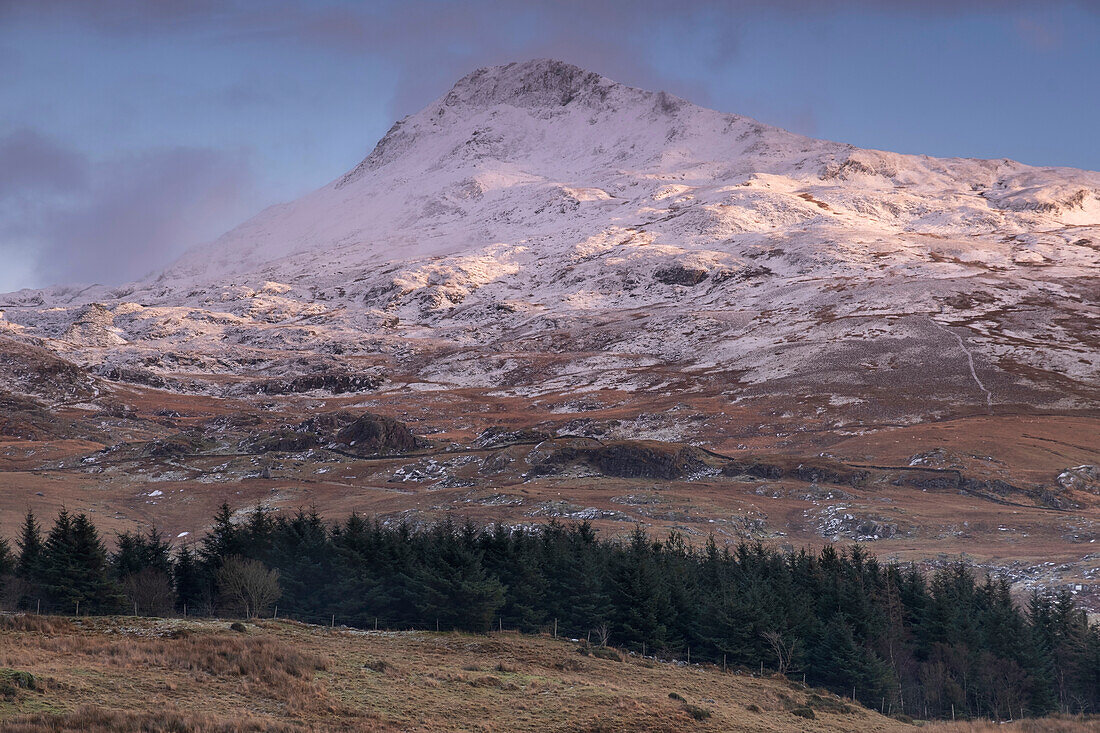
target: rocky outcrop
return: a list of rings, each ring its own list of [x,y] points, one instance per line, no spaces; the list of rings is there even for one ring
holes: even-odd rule
[[[350,451],[359,455],[397,454],[415,450],[422,446],[423,442],[409,431],[408,427],[403,423],[387,416],[365,413],[341,429],[335,436],[335,442]]]
[[[569,441],[551,445],[541,444],[536,452],[540,457],[532,467],[535,474],[553,474],[570,465],[585,465],[605,475],[626,478],[681,479],[707,466],[705,452],[691,446],[653,441],[622,441],[602,443],[597,441]]]
[[[706,269],[678,264],[661,268],[654,272],[654,279],[667,285],[679,285],[692,287],[706,280],[709,274]]]
[[[532,429],[524,429],[514,430],[501,426],[493,426],[483,431],[473,443],[474,447],[495,448],[509,445],[538,443],[553,437],[548,433]]]
[[[824,458],[801,459],[779,456],[759,456],[746,459],[731,459],[722,466],[722,473],[727,476],[745,475],[774,480],[785,478],[790,478],[813,483],[824,483],[854,486],[859,486],[865,483],[870,474],[864,469],[852,467],[835,460]]]
[[[144,444],[141,449],[140,455],[144,457],[157,458],[167,458],[206,453],[214,449],[217,445],[198,432],[183,432],[163,438],[150,441]]]
[[[384,382],[384,378],[376,374],[323,373],[302,375],[283,379],[271,379],[253,383],[247,391],[257,394],[274,395],[284,395],[302,393],[318,390],[322,390],[335,394],[351,394],[375,390]]]
[[[1100,466],[1088,464],[1065,469],[1057,476],[1056,483],[1063,489],[1068,490],[1083,491],[1100,495]]]
[[[138,368],[114,366],[110,367],[102,366],[92,370],[99,376],[110,381],[138,384],[164,390],[173,386],[163,377],[151,371]]]
[[[424,446],[425,442],[411,433],[405,424],[390,417],[369,413],[357,414],[347,411],[333,411],[315,415],[296,425],[285,425],[271,431],[253,432],[241,443],[242,449],[252,452],[298,452],[322,447],[326,447],[360,456],[392,455],[408,453]]]
[[[322,442],[321,436],[313,432],[284,429],[268,435],[265,435],[254,441],[248,446],[252,452],[299,452],[320,446]]]
[[[8,392],[32,395],[48,399],[77,399],[93,397],[95,393],[92,378],[83,369],[45,349],[30,344],[0,337],[0,388]]]

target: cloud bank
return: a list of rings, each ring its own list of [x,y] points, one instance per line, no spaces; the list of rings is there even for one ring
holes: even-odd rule
[[[94,163],[81,153],[66,148],[29,130],[18,130],[0,139],[0,236],[11,271],[0,275],[0,289],[15,287],[19,277],[46,283],[120,283],[140,278],[181,253],[188,246],[215,236],[243,217],[251,209],[253,185],[247,155],[207,149],[172,148],[115,156]]]

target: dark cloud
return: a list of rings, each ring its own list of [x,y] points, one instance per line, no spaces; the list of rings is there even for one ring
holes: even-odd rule
[[[87,185],[88,167],[86,159],[79,154],[61,147],[31,129],[19,129],[0,139],[0,197],[37,192],[51,192],[62,193],[81,189]]]
[[[664,0],[536,0],[520,3],[509,0],[444,0],[349,2],[309,2],[293,0],[39,0],[33,3],[0,0],[0,16],[32,17],[53,16],[86,23],[105,32],[149,34],[199,32],[217,42],[260,40],[307,45],[344,56],[378,59],[391,66],[398,80],[392,106],[395,116],[411,113],[445,91],[455,79],[479,66],[545,56],[560,58],[638,86],[662,88],[705,104],[710,101],[704,84],[677,78],[673,70],[656,64],[646,49],[662,34],[682,32],[683,47],[720,67],[735,60],[742,26],[767,16],[819,17],[846,11],[953,17],[974,12],[1039,15],[1069,6],[1100,11],[1100,0],[787,0],[681,0],[673,5]],[[1025,29],[1041,24],[1029,16]]]
[[[29,250],[34,252],[33,277],[40,285],[65,282],[116,284],[136,279],[170,262],[187,247],[217,236],[250,212],[255,203],[253,182],[246,154],[201,149],[181,148],[147,151],[95,163],[33,133],[21,131],[0,139],[0,170],[6,170],[0,189],[0,258]]]
[[[220,4],[214,0],[38,0],[29,3],[24,0],[0,0],[0,18],[17,19],[30,18],[64,19],[88,23],[106,31],[139,32],[160,28],[185,25],[196,21],[211,20],[221,12],[231,11],[246,6],[246,2],[227,2]]]

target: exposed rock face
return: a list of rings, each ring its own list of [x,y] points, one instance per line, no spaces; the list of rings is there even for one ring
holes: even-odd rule
[[[1083,491],[1100,495],[1100,466],[1089,464],[1068,468],[1057,476],[1057,484],[1064,489]]]
[[[744,460],[737,459],[726,462],[722,468],[722,473],[728,476],[745,475],[775,480],[786,477],[793,477],[806,482],[859,486],[865,482],[870,474],[865,470],[848,466],[838,461],[825,458],[807,459],[800,460],[781,456],[762,456]]]
[[[259,452],[297,452],[317,447],[322,444],[321,437],[314,433],[309,432],[284,429],[273,434],[264,436],[250,444],[251,450]]]
[[[705,268],[691,267],[677,264],[672,266],[658,269],[654,274],[654,278],[660,282],[671,285],[695,286],[704,281],[710,273]]]
[[[142,447],[141,454],[146,457],[157,458],[169,458],[208,452],[214,447],[214,443],[206,438],[199,432],[186,432],[176,434],[166,438],[150,441]]]
[[[352,452],[362,455],[402,453],[412,451],[421,446],[421,441],[411,433],[405,424],[390,417],[366,413],[360,416],[337,433],[335,439],[336,443],[346,446]]]
[[[276,379],[263,381],[250,386],[257,394],[276,395],[284,395],[308,392],[315,390],[324,390],[334,394],[356,393],[372,391],[383,383],[384,378],[374,374],[327,374],[308,374],[286,379]]]
[[[369,413],[357,415],[343,410],[320,413],[296,425],[287,425],[269,432],[254,432],[241,441],[241,447],[252,452],[298,452],[323,447],[332,447],[361,456],[392,455],[407,453],[424,446],[425,442],[413,435],[405,424],[390,417]]]
[[[44,348],[0,337],[0,392],[18,393],[49,399],[69,399],[90,397],[95,394],[92,378],[82,368]]]
[[[99,366],[92,370],[99,376],[110,381],[144,385],[159,389],[169,388],[170,384],[169,380],[149,370],[133,367],[105,366]]]
[[[512,430],[499,426],[493,426],[483,431],[474,443],[475,447],[483,447],[490,448],[516,444],[531,443],[537,443],[552,438],[550,434],[545,432],[531,429]]]
[[[593,441],[569,441],[564,443],[546,447],[545,443],[539,446],[545,457],[535,465],[536,473],[552,473],[561,467],[571,464],[584,464],[606,475],[627,478],[647,478],[670,479],[682,478],[706,467],[705,453],[691,446],[650,441],[627,441],[604,443]]]

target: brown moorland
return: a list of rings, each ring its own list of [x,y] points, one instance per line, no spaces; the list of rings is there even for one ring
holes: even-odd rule
[[[11,733],[40,733],[77,730],[98,733],[193,731],[206,732],[343,730],[347,731],[432,730],[509,731],[755,731],[775,733],[802,731],[911,731],[914,725],[887,717],[822,690],[809,689],[786,678],[643,658],[568,640],[504,633],[485,635],[333,629],[283,621],[258,621],[233,632],[228,621],[171,619],[4,616],[0,622],[0,728]],[[998,726],[996,730],[1078,732],[1098,729],[1096,720],[1066,719]],[[928,725],[929,730],[951,733],[977,733],[994,729],[979,723]]]

